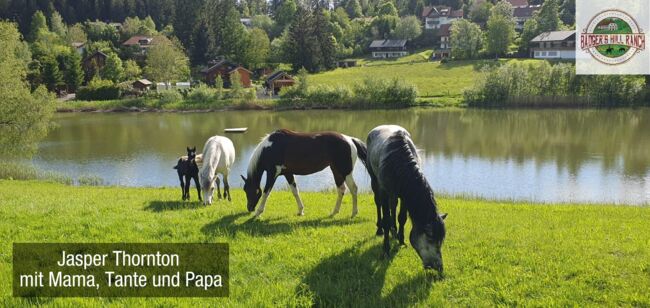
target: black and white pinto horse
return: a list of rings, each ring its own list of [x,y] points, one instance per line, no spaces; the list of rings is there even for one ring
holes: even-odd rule
[[[198,176],[199,170],[199,166],[202,156],[201,154],[197,155],[196,152],[196,147],[191,148],[187,147],[187,155],[179,158],[177,162],[177,166],[172,167],[177,170],[177,172],[179,179],[182,192],[182,200],[189,200],[190,198],[189,190],[191,182],[191,179],[194,179],[195,185],[197,189],[199,201],[202,201],[201,194],[201,188],[199,184]]]
[[[352,217],[357,216],[357,186],[352,176],[353,169],[358,156],[365,158],[366,148],[362,141],[336,132],[300,133],[284,129],[280,129],[264,137],[255,149],[250,160],[246,177],[242,176],[247,199],[247,207],[250,212],[254,211],[261,197],[261,202],[254,216],[259,217],[264,211],[267,200],[277,177],[281,176],[285,177],[296,200],[298,207],[298,215],[304,215],[304,205],[300,198],[294,175],[309,175],[320,171],[329,166],[332,171],[338,192],[338,196],[335,207],[331,214],[332,217],[339,212],[343,196],[347,187],[351,192],[353,204]],[[266,172],[266,183],[264,189],[259,189],[263,173]]]
[[[408,132],[403,127],[392,125],[385,125],[374,128],[369,134],[367,140],[367,147],[368,151],[366,165],[371,178],[371,183],[377,208],[377,219],[378,234],[384,234],[384,252],[386,256],[390,256],[389,232],[395,225],[395,216],[398,199],[400,200],[399,229],[397,236],[400,244],[404,245],[404,228],[408,212],[412,223],[412,230],[410,234],[410,242],[420,257],[426,269],[435,269],[442,274],[443,268],[441,249],[445,236],[445,229],[444,220],[447,214],[439,215],[432,190],[422,172],[420,168],[420,158]]]

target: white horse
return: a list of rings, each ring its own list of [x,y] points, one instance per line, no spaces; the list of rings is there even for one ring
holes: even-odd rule
[[[204,146],[202,157],[202,166],[199,172],[199,178],[201,187],[204,195],[203,202],[207,205],[212,204],[212,200],[215,184],[218,192],[218,198],[221,199],[221,194],[219,188],[220,182],[217,174],[220,173],[223,175],[224,187],[224,197],[231,201],[231,195],[229,189],[228,176],[232,165],[235,159],[235,149],[231,140],[222,136],[214,136],[209,138]]]

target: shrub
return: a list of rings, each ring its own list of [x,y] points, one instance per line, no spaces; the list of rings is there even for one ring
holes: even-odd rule
[[[75,97],[80,100],[111,100],[120,98],[122,92],[121,88],[110,80],[104,80],[95,78],[87,86],[79,88]]]
[[[217,90],[208,86],[204,84],[202,84],[197,87],[192,89],[189,93],[187,97],[188,101],[192,103],[205,103],[212,102],[220,98],[219,97]]]

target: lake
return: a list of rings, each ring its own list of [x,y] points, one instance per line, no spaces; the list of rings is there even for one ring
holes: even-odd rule
[[[244,174],[253,148],[264,135],[278,128],[306,131],[335,130],[364,140],[371,129],[380,124],[398,124],[409,130],[416,144],[422,151],[424,172],[436,193],[505,200],[527,200],[541,202],[569,202],[650,204],[650,109],[586,110],[456,110],[408,109],[404,110],[341,111],[292,111],[280,112],[236,111],[212,113],[85,113],[57,114],[54,119],[56,126],[40,144],[38,153],[33,160],[37,167],[62,173],[74,178],[87,175],[99,176],[108,184],[128,186],[179,186],[176,172],[172,169],[179,155],[185,155],[185,146],[196,146],[200,152],[207,138],[216,134],[224,135],[223,128],[250,127],[246,134],[228,134],[235,144],[237,157],[230,179],[232,187],[243,186],[239,174]],[[314,175],[297,177],[299,189],[313,191],[334,190],[334,182],[330,171],[327,169]],[[369,178],[359,161],[353,175],[362,189],[369,191]],[[286,188],[286,181],[281,177],[275,188]]]

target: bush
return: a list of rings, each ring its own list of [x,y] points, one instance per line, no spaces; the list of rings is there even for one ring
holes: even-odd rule
[[[411,106],[415,104],[417,96],[417,89],[412,85],[406,83],[396,78],[390,80],[371,78],[365,80],[361,83],[354,86],[355,100],[355,104],[359,106],[377,106],[395,108],[403,108]]]
[[[192,103],[205,103],[212,102],[219,99],[219,94],[217,90],[208,86],[204,84],[202,84],[197,87],[192,89],[187,96],[188,101]]]
[[[86,86],[81,88],[77,90],[76,98],[80,100],[111,100],[120,98],[122,92],[121,88],[110,80],[94,79]]]
[[[613,75],[588,76],[576,75],[573,64],[561,63],[553,65],[548,62],[541,62],[533,64],[511,63],[496,67],[488,67],[484,68],[474,87],[464,92],[464,100],[468,105],[481,107],[508,106],[570,106],[583,105],[612,106],[633,105],[642,100],[643,92],[642,78],[636,77]]]
[[[53,172],[45,172],[37,169],[30,165],[22,163],[8,163],[0,162],[0,179],[13,180],[40,180],[51,181],[63,184],[72,185],[72,179],[64,175]]]

